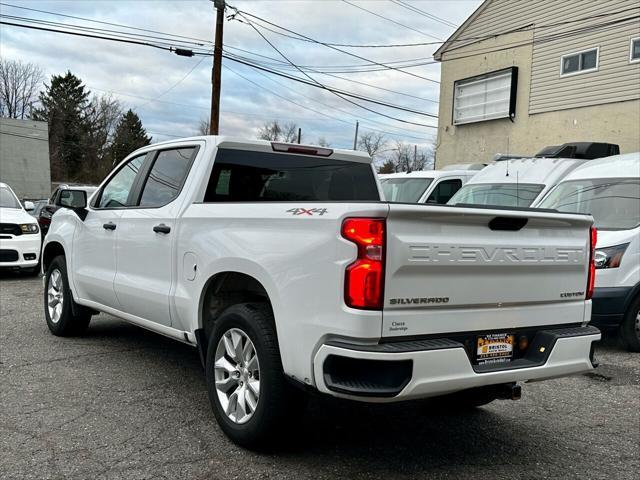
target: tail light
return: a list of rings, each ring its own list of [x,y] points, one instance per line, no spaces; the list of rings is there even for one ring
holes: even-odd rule
[[[595,251],[597,240],[597,232],[596,228],[592,226],[590,229],[590,251],[589,260],[588,275],[587,286],[586,299],[591,299],[593,295],[594,290],[596,270],[595,261]]]
[[[346,268],[345,279],[345,302],[349,307],[361,309],[381,309],[383,305],[384,272],[385,250],[385,220],[378,218],[349,218],[344,220],[341,233],[344,238],[356,244],[358,250],[357,259]]]

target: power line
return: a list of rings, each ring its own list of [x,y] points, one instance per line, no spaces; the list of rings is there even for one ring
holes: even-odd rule
[[[282,27],[255,15],[240,10],[230,6],[229,7],[234,9],[236,13],[233,18],[238,15],[245,19],[247,23],[255,29],[251,21],[250,21],[245,17],[248,16],[270,25],[308,40],[331,49],[375,65],[403,73],[407,75],[438,84],[438,81],[391,66],[378,62],[330,45],[286,28]]]
[[[585,22],[584,21],[613,16],[632,11],[640,11],[640,7],[632,7],[612,12],[602,13],[571,20],[566,20],[549,24],[537,25],[534,23],[483,37],[463,39],[465,38],[455,39],[449,42],[464,42],[468,40],[475,40],[459,46],[447,49],[450,51],[465,48],[488,39],[492,39],[496,37],[513,33],[527,31],[535,29],[537,31],[575,23]],[[586,30],[598,28],[602,26],[606,26],[620,22],[638,18],[637,16],[633,16],[604,23],[579,27],[577,29],[564,32],[558,32],[549,36],[571,33],[572,32],[581,33]]]
[[[449,27],[457,28],[457,25],[449,21],[430,13],[424,11],[416,7],[401,0],[390,0],[391,2],[420,15],[424,16]]]
[[[70,15],[42,10],[21,6],[0,2],[0,5],[6,6],[14,8],[57,16],[87,21],[94,23],[119,27],[140,31],[165,35],[170,35],[174,37],[198,41],[201,42],[212,45],[212,41],[187,36],[162,32],[154,30],[128,26],[123,24],[101,21],[88,18]]]
[[[342,0],[343,2],[356,8],[366,12],[377,17],[388,21],[392,23],[415,32],[419,33],[423,35],[437,40],[442,41],[442,39],[428,33],[422,31],[401,23],[389,18],[379,14],[360,6],[353,3],[347,0]]]
[[[599,24],[591,25],[564,32],[560,32],[538,37],[532,40],[528,40],[521,42],[515,42],[493,49],[482,48],[465,51],[464,54],[443,60],[443,61],[454,60],[472,57],[480,54],[489,53],[493,53],[523,46],[545,43],[596,30],[606,30],[615,27],[620,24],[628,22],[640,18],[640,14],[634,16],[628,17]],[[471,45],[472,44],[454,48],[449,50],[445,53],[457,50]]]
[[[374,85],[369,83],[356,80],[340,76],[335,74],[320,70],[308,67],[300,66],[302,68],[309,71],[323,75],[329,76],[335,78],[380,90],[411,98],[434,103],[438,105],[439,101],[435,100],[410,94],[403,92],[385,88]],[[245,57],[239,56],[227,51],[226,53],[242,60],[253,61]],[[266,65],[262,63],[261,65]]]
[[[181,44],[189,44],[188,48],[192,48],[193,45],[202,45],[192,42],[186,42],[166,37],[160,37],[152,35],[141,34],[119,30],[107,29],[73,24],[69,24],[42,19],[38,19],[27,17],[1,14],[2,17],[13,20],[50,26],[54,26],[80,30],[95,33],[108,33],[122,38],[143,39],[152,39],[159,43],[167,45],[174,45],[178,42]]]
[[[166,90],[157,96],[151,99],[146,102],[134,107],[135,108],[140,108],[159,99],[172,90],[185,80],[203,61],[207,57],[203,56],[198,62],[196,62],[193,66],[183,77]]]
[[[36,30],[67,34],[77,36],[111,41],[151,47],[167,51],[171,51],[171,48],[146,42],[122,39],[121,38],[93,35],[85,33],[81,33],[70,31],[66,31],[30,25],[19,24],[0,20],[0,24]]]
[[[249,21],[249,24],[263,39],[266,42],[284,59],[297,69],[306,77],[320,88],[330,91],[334,95],[351,104],[368,111],[385,117],[390,119],[404,123],[427,127],[434,127],[429,125],[405,120],[382,113],[360,104],[343,96],[334,90],[329,89],[324,85],[308,74],[301,69],[294,63],[281,51],[263,34]],[[437,118],[436,115],[422,113],[422,115]]]
[[[283,61],[270,56],[261,54],[237,47],[225,44],[224,47],[270,60],[283,66],[287,66],[287,63]],[[357,68],[369,65],[367,64],[360,63],[358,64],[326,65],[298,65],[303,68],[329,69],[336,68]],[[384,61],[385,64],[401,64],[411,62],[411,63],[424,61],[424,64],[434,64],[439,62],[433,61],[426,61],[433,57],[417,57],[419,58],[414,58],[402,60],[398,60]]]
[[[322,102],[302,94],[297,91],[292,91],[297,95],[327,108],[333,110],[347,114],[355,119],[359,118],[358,116],[352,113]],[[405,130],[401,134],[377,129],[370,127],[366,127],[367,129],[395,136],[403,136],[416,139],[429,141],[430,139],[408,135]],[[292,90],[286,85],[279,82],[265,74],[259,71],[255,71],[260,75],[288,90]],[[397,127],[373,120],[369,119],[365,121],[389,128],[397,128]],[[352,123],[335,117],[331,117],[345,124],[352,125]],[[255,84],[260,88],[270,91],[263,86],[255,83],[250,80],[243,77],[248,81]],[[310,109],[309,108],[298,104],[304,108]],[[319,113],[321,113],[314,110],[310,110]],[[326,114],[322,113],[320,114],[327,116]],[[225,68],[230,69],[227,65]],[[361,125],[365,125],[362,121]]]
[[[468,37],[461,37],[445,41],[404,43],[386,44],[354,44],[348,43],[316,42],[312,39],[302,38],[300,36],[288,35],[261,25],[261,28],[266,29],[276,34],[300,41],[311,43],[319,43],[326,46],[356,48],[366,48],[370,49],[377,48],[391,48],[414,47],[441,45],[444,43],[460,43],[474,40],[479,41],[495,38],[499,36],[521,31],[525,31],[533,29],[551,28],[557,26],[572,23],[578,23],[590,19],[617,15],[626,12],[637,9],[637,6],[611,12],[593,15],[572,20],[568,20],[552,24],[542,25],[528,24],[512,29],[488,35]]]
[[[10,25],[23,28],[39,30],[51,32],[91,38],[152,47],[167,51],[173,51],[173,48],[154,44],[147,42],[142,42],[134,40],[129,40],[69,31],[14,23],[12,22],[0,21],[0,24]],[[321,87],[329,92],[336,92],[343,95],[394,109],[401,110],[410,113],[436,118],[438,117],[435,115],[373,99],[365,96],[326,86]],[[248,62],[225,55],[223,55],[231,60],[237,62],[256,68],[300,82],[310,84],[319,87],[314,83],[306,82],[305,80],[298,77],[286,74]],[[198,55],[210,56],[208,52],[193,52]]]

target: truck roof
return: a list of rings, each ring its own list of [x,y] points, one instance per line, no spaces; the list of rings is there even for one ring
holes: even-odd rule
[[[168,146],[185,142],[198,140],[209,143],[214,142],[219,148],[240,149],[244,149],[254,151],[274,152],[273,144],[288,145],[305,149],[324,149],[329,150],[333,153],[325,156],[332,159],[370,164],[372,160],[366,152],[328,147],[321,147],[316,145],[302,144],[290,144],[283,142],[274,142],[262,140],[247,139],[238,137],[220,135],[216,136],[207,135],[209,136],[195,136],[171,140],[157,143],[144,148],[163,146]],[[282,154],[304,154],[304,152],[291,152],[281,151]]]
[[[500,184],[519,183],[552,185],[556,183],[561,179],[569,172],[586,162],[592,162],[593,160],[572,159],[560,158],[527,158],[521,159],[508,160],[497,162],[486,167],[475,175],[467,184]]]
[[[583,179],[606,178],[636,178],[640,177],[640,152],[635,152],[626,154],[618,155],[592,160],[585,164],[580,166],[570,173],[563,179],[566,181]]]
[[[472,175],[474,175],[477,171],[470,170],[428,170],[424,171],[415,171],[408,173],[404,172],[389,174],[382,174],[378,176],[383,179],[394,178],[439,178],[443,176]]]

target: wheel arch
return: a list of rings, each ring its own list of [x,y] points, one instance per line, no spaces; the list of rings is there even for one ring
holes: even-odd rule
[[[233,304],[256,301],[264,302],[269,304],[273,311],[273,305],[269,294],[263,283],[252,275],[239,271],[221,271],[211,276],[204,284],[200,295],[198,311],[198,328],[201,329],[205,328],[208,322],[214,321],[222,313],[223,309]],[[210,302],[216,298],[220,300],[213,306]]]
[[[637,298],[640,297],[640,282],[633,287],[627,296],[625,300],[623,312],[626,315],[627,312],[630,307]]]
[[[210,276],[204,284],[200,294],[198,309],[198,324],[195,334],[201,360],[204,368],[207,351],[209,335],[218,317],[230,306],[241,303],[258,302],[267,303],[273,314],[273,305],[272,300],[263,283],[252,275],[238,271],[229,270],[216,273]],[[276,332],[278,328],[274,325]]]
[[[42,254],[42,264],[43,272],[47,273],[46,272],[54,258],[61,255],[66,256],[65,250],[63,246],[60,242],[56,241],[51,241],[46,244]]]

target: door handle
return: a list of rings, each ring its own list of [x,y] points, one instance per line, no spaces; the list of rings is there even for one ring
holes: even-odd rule
[[[170,227],[162,223],[153,227],[153,231],[157,233],[167,234],[170,233],[171,229]]]
[[[112,222],[108,222],[108,223],[103,224],[103,228],[107,230],[115,230],[116,228],[116,224]]]

